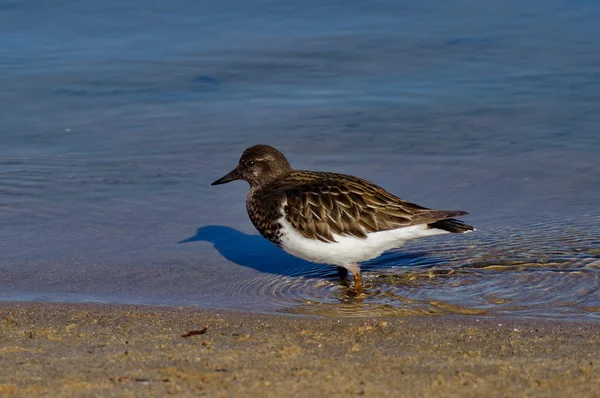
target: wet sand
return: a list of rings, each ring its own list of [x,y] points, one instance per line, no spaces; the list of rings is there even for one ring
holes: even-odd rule
[[[513,319],[493,319],[477,317],[431,317],[336,319],[282,316],[200,309],[89,304],[21,303],[3,302],[0,308],[0,396],[163,396],[169,394],[180,396],[309,397],[363,396],[452,397],[485,396],[568,396],[591,397],[600,395],[600,324],[593,322],[582,323]]]

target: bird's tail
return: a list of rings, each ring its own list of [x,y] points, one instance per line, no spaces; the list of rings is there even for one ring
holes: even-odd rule
[[[441,220],[428,224],[428,227],[434,229],[438,229],[452,233],[464,233],[476,230],[473,226],[467,224],[459,220],[450,218],[450,219]]]

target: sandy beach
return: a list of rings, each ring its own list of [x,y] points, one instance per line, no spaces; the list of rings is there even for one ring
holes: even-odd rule
[[[115,396],[270,396],[275,397],[356,396],[457,397],[480,396],[565,396],[594,397],[600,390],[600,326],[596,323],[586,323],[469,317],[431,317],[336,319],[269,315],[204,309],[88,304],[4,302],[0,306],[0,396]]]

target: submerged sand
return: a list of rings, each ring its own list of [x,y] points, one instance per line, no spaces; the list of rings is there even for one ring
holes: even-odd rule
[[[283,316],[199,309],[89,304],[9,303],[0,304],[0,396],[161,396],[172,394],[179,396],[309,397],[388,396],[425,397],[512,396],[566,396],[589,397],[600,396],[600,324],[587,323],[466,317],[334,319]]]

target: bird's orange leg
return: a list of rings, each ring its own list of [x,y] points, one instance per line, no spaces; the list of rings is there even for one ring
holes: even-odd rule
[[[359,271],[358,273],[354,274],[354,292],[357,296],[358,295],[362,293],[362,277]]]
[[[355,263],[345,267],[348,270],[353,274],[354,282],[354,294],[358,296],[362,293],[362,278],[358,264]]]

